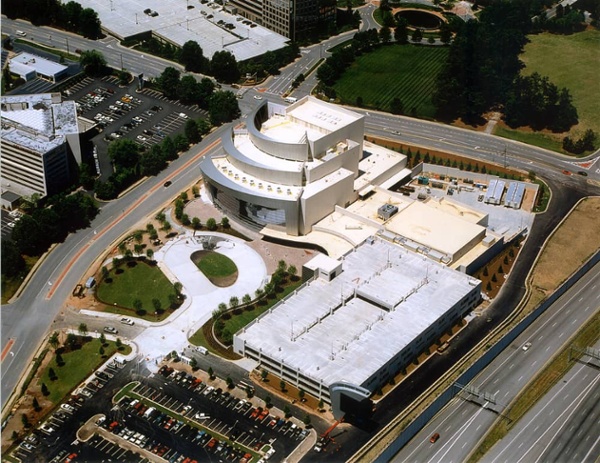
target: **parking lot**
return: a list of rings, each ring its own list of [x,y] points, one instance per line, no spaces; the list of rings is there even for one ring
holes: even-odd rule
[[[102,461],[118,461],[137,462],[156,461],[158,456],[168,462],[220,461],[224,463],[256,463],[260,458],[281,462],[309,433],[298,423],[251,404],[240,387],[224,391],[206,384],[198,377],[166,367],[156,374],[142,375],[136,362],[124,363],[113,360],[95,373],[46,419],[36,424],[33,432],[24,439],[13,453],[15,457],[27,462]],[[112,403],[113,396],[134,379],[138,382],[129,389],[117,404]],[[82,442],[77,439],[77,431],[84,425],[94,435]]]
[[[13,229],[18,220],[24,215],[18,210],[12,211],[6,211],[5,209],[1,209],[1,238],[6,239],[10,237]]]
[[[167,136],[174,136],[183,132],[185,123],[189,118],[199,119],[208,117],[208,113],[202,110],[196,105],[189,106],[167,99],[159,92],[148,88],[136,93],[136,82],[123,88],[119,87],[117,78],[110,76],[99,79],[87,77],[63,91],[65,97],[76,102],[79,115],[95,121],[100,132],[91,139],[92,145],[83,158],[95,165],[96,171],[104,182],[113,172],[112,165],[107,155],[108,143],[119,138],[129,138],[146,149],[161,142]]]

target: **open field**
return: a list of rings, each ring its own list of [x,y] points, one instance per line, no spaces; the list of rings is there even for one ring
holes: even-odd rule
[[[571,129],[571,135],[579,135],[585,130],[590,128],[600,134],[600,120],[597,115],[600,107],[600,85],[598,85],[598,65],[600,61],[600,31],[592,29],[570,35],[562,35],[546,33],[528,36],[530,42],[525,46],[525,51],[520,57],[526,66],[522,73],[527,75],[537,72],[541,75],[548,76],[550,80],[560,88],[565,87],[569,89],[578,112],[580,123]]]
[[[100,355],[100,350],[101,344],[99,339],[93,339],[82,344],[81,348],[62,354],[64,362],[64,366],[59,366],[56,361],[56,357],[54,355],[40,377],[38,386],[41,387],[41,383],[45,383],[48,388],[50,393],[48,399],[54,404],[59,402],[97,368],[101,364],[109,357],[117,351],[116,343],[112,341],[106,341],[103,347],[105,353]],[[58,379],[52,381],[49,377],[50,367],[54,370]],[[131,348],[127,345],[122,352],[125,354],[129,353]]]
[[[550,238],[535,266],[530,282],[530,286],[534,292],[540,292],[545,296],[550,294],[588,259],[600,246],[597,235],[592,230],[600,230],[600,198],[592,197],[584,200],[579,204]],[[569,252],[565,252],[568,248]]]
[[[344,73],[334,86],[338,96],[344,104],[356,105],[358,96],[362,98],[364,107],[389,111],[391,102],[394,98],[398,98],[402,101],[405,113],[411,115],[415,114],[420,117],[433,118],[435,109],[431,101],[431,97],[436,77],[446,59],[448,51],[447,47],[439,47],[408,45],[393,45],[383,46],[371,52],[358,57],[355,61]]]
[[[213,284],[219,287],[224,287],[232,285],[237,280],[238,270],[234,262],[226,256],[217,252],[211,251],[196,251],[191,256],[192,261]]]
[[[134,300],[138,299],[142,301],[142,307],[148,312],[154,312],[153,299],[158,299],[164,309],[170,307],[169,294],[175,294],[173,286],[158,267],[138,262],[136,266],[130,267],[123,265],[122,268],[123,272],[119,274],[113,268],[108,275],[113,281],[109,283],[105,281],[99,283],[97,290],[97,295],[98,299],[107,304],[112,305],[115,303],[119,306],[134,309]]]

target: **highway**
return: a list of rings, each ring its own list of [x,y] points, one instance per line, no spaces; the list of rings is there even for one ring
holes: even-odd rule
[[[599,263],[558,300],[471,382],[470,386],[476,387],[481,391],[495,396],[495,404],[474,397],[463,391],[456,397],[439,413],[393,458],[392,462],[418,462],[444,463],[464,461],[504,408],[531,380],[556,351],[560,349],[577,330],[582,325],[600,310],[600,265]],[[440,434],[439,440],[433,444],[428,440],[436,432]],[[547,435],[541,445],[547,444],[551,436]],[[526,343],[532,343],[528,350],[522,350]]]
[[[513,463],[559,461],[586,462],[593,463],[600,454],[600,435],[597,430],[600,419],[600,376],[599,371],[600,361],[584,355],[575,366],[546,394],[536,404],[511,430],[511,431],[484,456],[481,463]],[[600,348],[600,342],[595,344],[595,349]]]

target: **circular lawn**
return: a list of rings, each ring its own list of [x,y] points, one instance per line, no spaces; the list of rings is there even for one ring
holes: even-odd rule
[[[199,250],[191,254],[190,258],[203,274],[217,287],[227,287],[232,285],[236,282],[238,275],[238,268],[232,260],[224,255],[214,251]]]

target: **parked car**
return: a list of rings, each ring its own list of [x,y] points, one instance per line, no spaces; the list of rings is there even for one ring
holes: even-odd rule
[[[135,324],[131,319],[127,318],[121,318],[121,323],[132,326]]]
[[[102,329],[106,332],[112,334],[118,334],[118,330],[115,328],[111,326],[106,326]]]

